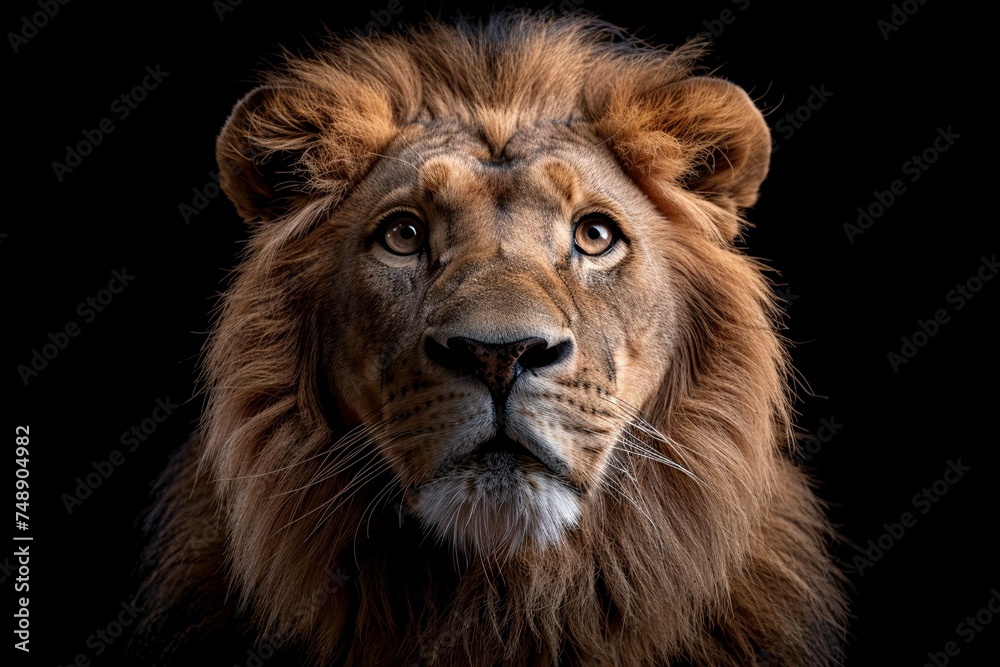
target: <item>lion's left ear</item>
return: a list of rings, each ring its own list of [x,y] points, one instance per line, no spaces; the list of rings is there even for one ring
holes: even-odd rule
[[[614,148],[639,181],[647,184],[668,183],[679,185],[733,212],[756,203],[760,185],[767,173],[770,159],[770,132],[763,117],[743,88],[724,80],[710,77],[694,77],[666,85],[647,92],[634,92],[630,95],[613,95],[605,122],[607,130],[616,131],[613,118],[621,128],[613,139]],[[734,217],[731,228],[723,231],[731,240],[739,231]]]
[[[726,199],[737,207],[748,207],[756,202],[760,185],[768,172],[771,148],[770,133],[762,115],[744,90],[736,85],[718,78],[699,77],[682,81],[666,88],[659,101],[661,109],[666,112],[663,118],[664,129],[688,145],[690,166],[684,177],[686,188]]]

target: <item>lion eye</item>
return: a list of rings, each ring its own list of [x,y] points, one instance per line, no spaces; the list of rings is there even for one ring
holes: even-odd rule
[[[582,253],[588,255],[599,255],[609,250],[614,244],[616,240],[616,228],[611,221],[601,216],[590,215],[581,219],[577,224],[574,231],[574,242],[577,249]]]
[[[392,218],[384,227],[383,245],[391,252],[400,255],[410,255],[419,251],[423,246],[426,234],[423,223],[410,216]]]

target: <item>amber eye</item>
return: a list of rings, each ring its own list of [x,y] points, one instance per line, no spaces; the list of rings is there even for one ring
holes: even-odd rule
[[[423,247],[426,234],[423,223],[411,215],[401,215],[392,217],[383,224],[384,234],[382,238],[383,244],[390,252],[400,255],[410,255],[416,253]]]
[[[613,222],[603,216],[590,214],[580,219],[576,225],[574,232],[574,242],[577,249],[583,254],[595,256],[606,252],[613,246],[617,239],[617,229]]]

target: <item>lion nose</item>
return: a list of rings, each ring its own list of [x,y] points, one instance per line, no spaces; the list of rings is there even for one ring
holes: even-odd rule
[[[509,343],[489,343],[463,337],[450,337],[446,348],[431,337],[426,337],[425,344],[426,352],[436,362],[460,373],[474,375],[484,382],[495,399],[499,401],[505,398],[518,375],[526,369],[537,369],[558,363],[569,351],[571,343],[567,340],[550,347],[545,339],[532,337]]]

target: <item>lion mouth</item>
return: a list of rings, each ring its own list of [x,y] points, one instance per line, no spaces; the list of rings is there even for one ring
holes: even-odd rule
[[[482,463],[489,467],[496,465],[504,465],[536,463],[545,466],[545,462],[525,446],[504,434],[499,434],[481,443],[466,457],[466,461]]]
[[[560,475],[552,474],[553,465],[546,463],[547,453],[542,445],[534,447],[519,442],[505,434],[501,433],[482,441],[461,457],[453,460],[444,471],[428,482],[416,488],[413,510],[443,540],[459,547],[473,549],[485,554],[509,556],[526,544],[549,546],[560,542],[566,532],[578,524],[581,510],[579,491]]]
[[[456,466],[472,468],[487,475],[535,471],[547,474],[574,488],[569,478],[569,473],[567,465],[538,445],[528,446],[501,432],[475,446],[472,450],[455,462]]]

